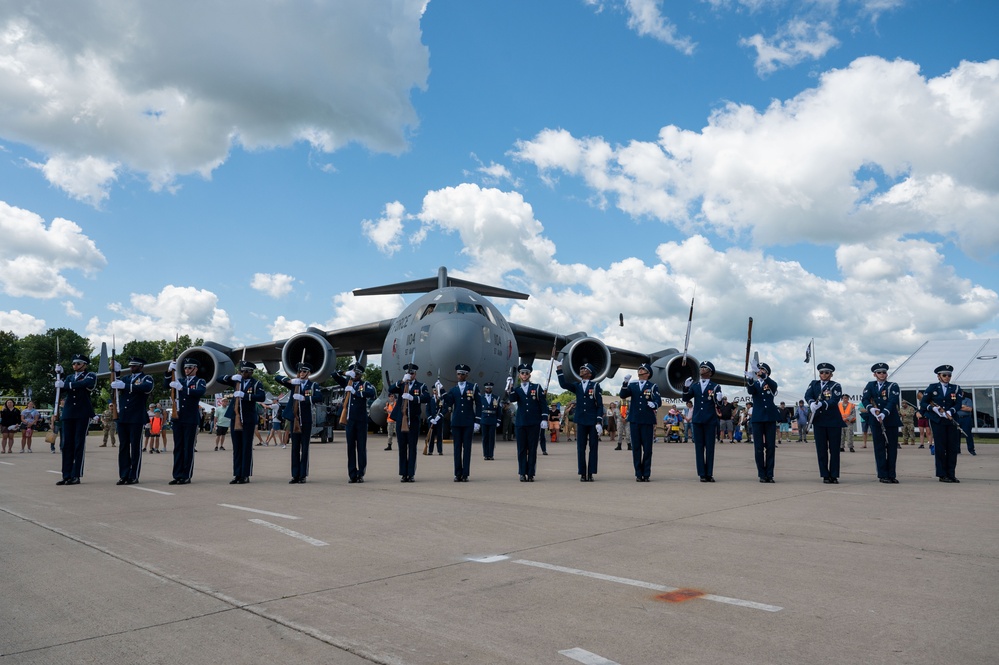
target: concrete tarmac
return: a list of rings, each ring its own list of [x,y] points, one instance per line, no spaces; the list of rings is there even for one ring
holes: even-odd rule
[[[813,444],[785,443],[777,449],[776,484],[758,483],[751,444],[718,445],[714,484],[697,481],[691,444],[656,444],[651,483],[635,483],[630,453],[602,442],[596,483],[578,482],[575,444],[551,443],[534,483],[519,483],[514,443],[498,441],[495,461],[484,461],[476,439],[469,483],[453,483],[451,447],[441,456],[419,456],[415,483],[399,483],[397,453],[384,451],[384,436],[369,437],[366,483],[348,484],[342,431],[333,444],[312,444],[311,476],[305,485],[290,485],[290,449],[254,447],[254,475],[248,485],[231,485],[231,450],[213,452],[212,437],[201,433],[193,484],[170,487],[172,454],[144,454],[140,485],[117,487],[117,449],[97,447],[98,436],[90,436],[82,485],[57,487],[59,459],[38,436],[34,454],[0,455],[0,663],[318,663],[463,664],[844,663],[970,664],[999,661],[999,446],[979,443],[977,456],[960,455],[956,484],[937,483],[928,451],[905,445],[899,453],[899,486],[877,483],[872,448],[843,453],[841,484],[827,486],[819,480]]]

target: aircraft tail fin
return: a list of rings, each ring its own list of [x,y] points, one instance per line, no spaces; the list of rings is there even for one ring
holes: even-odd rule
[[[528,294],[477,283],[447,276],[447,267],[440,267],[437,278],[426,278],[376,287],[356,289],[352,292],[354,296],[395,294],[426,293],[440,288],[451,287],[459,287],[469,289],[483,296],[514,299],[529,299]]]

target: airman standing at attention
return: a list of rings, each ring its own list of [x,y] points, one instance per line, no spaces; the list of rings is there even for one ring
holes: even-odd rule
[[[454,452],[454,482],[468,482],[473,433],[479,433],[481,426],[482,397],[477,384],[467,380],[470,369],[468,365],[460,364],[455,367],[457,385],[443,394],[443,409],[451,414],[451,429]]]
[[[709,361],[702,361],[699,367],[700,378],[696,383],[689,377],[685,380],[682,398],[693,403],[693,414],[691,420],[695,451],[697,472],[701,482],[715,482],[713,476],[713,465],[716,433],[719,418],[718,407],[722,399],[721,386],[712,380],[715,370],[714,364]]]
[[[485,382],[483,386],[481,417],[481,426],[483,455],[485,460],[493,460],[494,456],[497,427],[500,415],[500,400],[493,392],[494,382]]]
[[[171,381],[177,362],[171,361],[164,382],[166,386],[176,391],[177,412],[171,414],[174,444],[173,477],[169,485],[189,484],[193,475],[195,446],[201,419],[200,400],[206,391],[206,381],[197,376],[198,362],[192,358],[186,358],[183,363],[183,376]]]
[[[516,403],[515,425],[518,459],[518,469],[521,482],[533,482],[536,470],[537,452],[542,421],[547,422],[547,400],[545,390],[539,385],[530,381],[533,368],[528,364],[519,364],[518,369],[520,385],[515,388],[513,377],[508,377],[506,388],[507,398],[511,404]]]
[[[811,382],[804,395],[812,420],[815,444],[820,474],[825,484],[837,484],[840,473],[840,447],[843,429],[845,425],[838,409],[838,404],[842,397],[842,389],[839,383],[832,380],[832,376],[835,369],[831,363],[820,363],[817,367],[820,378]]]
[[[604,409],[602,399],[602,391],[599,382],[593,381],[594,369],[591,364],[585,363],[579,367],[580,382],[566,380],[561,364],[557,365],[556,372],[560,386],[564,389],[576,393],[576,406],[573,416],[577,433],[577,465],[581,482],[593,482],[598,469],[598,443],[602,428]],[[587,447],[589,447],[589,455],[587,460]]]
[[[920,411],[928,415],[933,436],[936,472],[940,482],[955,483],[961,482],[955,477],[957,456],[960,443],[960,431],[956,418],[963,401],[963,393],[960,387],[950,385],[953,369],[952,365],[941,365],[934,370],[938,378],[938,382],[929,385],[924,392],[920,404]]]
[[[239,365],[239,374],[222,376],[218,382],[234,386],[233,398],[225,414],[231,421],[230,433],[233,447],[233,479],[229,484],[247,484],[252,473],[252,460],[254,432],[258,422],[256,404],[267,400],[262,383],[252,377],[256,367],[255,363],[243,360]]]
[[[875,378],[867,384],[862,395],[861,402],[868,413],[869,426],[871,430],[877,473],[880,482],[888,484],[899,484],[896,475],[896,466],[899,428],[901,424],[900,407],[901,398],[898,384],[887,381],[888,365],[884,362],[875,364],[871,368]]]
[[[400,396],[390,416],[396,423],[399,457],[399,472],[402,482],[415,482],[415,474],[418,443],[422,418],[421,412],[422,404],[429,402],[431,397],[426,385],[416,379],[415,374],[419,368],[415,363],[407,363],[403,368],[405,373],[402,380],[395,383],[389,388],[389,392]]]
[[[777,420],[783,416],[773,400],[778,391],[778,383],[772,379],[770,365],[760,362],[758,371],[754,372],[750,370],[746,372],[747,391],[752,398],[752,406],[751,425],[758,476],[761,483],[774,483]]]
[[[123,444],[119,448],[119,476],[118,485],[129,485],[138,483],[141,466],[141,452],[143,441],[144,428],[149,422],[148,397],[154,386],[154,378],[142,372],[146,361],[134,356],[129,358],[129,367],[131,371],[127,383],[120,377],[109,386],[118,391],[119,397],[118,427],[119,441]]]
[[[309,378],[313,367],[307,362],[300,362],[296,368],[296,377],[289,379],[282,377],[275,377],[278,382],[291,390],[283,415],[290,424],[290,440],[292,445],[291,464],[291,479],[288,484],[306,484],[309,471],[309,449],[313,426],[313,404],[322,400],[322,390],[318,384]],[[347,430],[348,448],[348,456],[350,452],[350,421],[348,420]],[[365,407],[364,425],[366,434],[367,419]]]
[[[376,397],[377,393],[374,385],[364,380],[363,375],[365,367],[356,362],[350,366],[345,374],[335,373],[332,378],[343,388],[349,397],[349,403],[345,402],[347,414],[345,433],[347,445],[349,483],[363,483],[367,462],[366,445],[368,426],[368,400]]]
[[[651,381],[651,366],[646,363],[639,366],[637,371],[638,381],[630,383],[631,375],[625,375],[623,384],[619,394],[622,399],[630,399],[629,414],[630,437],[633,448],[633,463],[637,482],[650,482],[651,463],[658,408],[662,405],[661,395],[657,385]]]
[[[79,485],[84,470],[86,438],[90,420],[95,415],[89,393],[96,387],[96,375],[88,370],[89,360],[84,354],[75,354],[72,359],[73,374],[64,380],[58,378],[55,383],[56,388],[65,388],[65,401],[60,413],[62,429],[62,479],[56,485]],[[58,376],[62,374],[62,368],[57,366],[56,371]]]

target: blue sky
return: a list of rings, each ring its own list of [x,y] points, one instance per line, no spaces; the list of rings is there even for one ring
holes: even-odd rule
[[[177,331],[236,345],[283,337],[310,325],[332,328],[393,316],[405,305],[402,297],[352,298],[351,289],[433,275],[441,264],[462,277],[531,292],[530,302],[496,303],[517,322],[563,331],[586,330],[620,346],[646,351],[682,344],[690,296],[698,289],[691,352],[733,371],[741,369],[747,316],[754,316],[756,347],[784,380],[797,384],[812,376],[801,360],[807,340],[816,337],[819,359],[836,362],[844,381],[864,381],[873,361],[901,362],[925,340],[997,335],[999,222],[999,70],[994,35],[999,7],[985,2],[890,0],[519,1],[247,2],[237,16],[222,2],[53,2],[39,15],[33,2],[4,2],[0,15],[0,326],[23,335],[66,325],[93,339],[169,338]]]

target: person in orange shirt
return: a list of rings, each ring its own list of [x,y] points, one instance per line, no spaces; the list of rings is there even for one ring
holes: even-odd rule
[[[855,452],[853,441],[855,425],[857,418],[857,411],[855,406],[851,403],[848,395],[844,394],[839,404],[839,408],[840,414],[846,426],[845,431],[844,439],[841,443],[841,452],[844,452],[844,445],[848,446],[850,452]]]
[[[627,450],[632,450],[631,438],[630,433],[630,428],[627,423],[628,405],[626,401],[622,400],[619,408],[618,429],[618,438],[616,450],[622,450],[622,442],[627,442]]]

